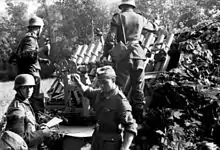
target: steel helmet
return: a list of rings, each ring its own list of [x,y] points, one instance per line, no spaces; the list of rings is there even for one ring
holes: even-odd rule
[[[28,147],[26,143],[23,138],[19,135],[11,131],[7,130],[8,131],[3,131],[3,132],[0,139],[0,150],[12,149],[15,150],[28,150]]]
[[[135,2],[135,0],[121,0],[121,2],[119,6],[118,6],[120,10],[121,8],[121,6],[124,5],[129,5],[134,7],[135,8],[136,7]]]
[[[21,74],[17,76],[16,76],[14,84],[14,89],[16,90],[21,87],[26,86],[35,86],[35,80],[33,76],[29,74]]]
[[[33,16],[35,17],[31,17],[29,20],[29,22],[28,27],[39,26],[39,27],[43,27],[44,25],[43,19],[37,16]]]

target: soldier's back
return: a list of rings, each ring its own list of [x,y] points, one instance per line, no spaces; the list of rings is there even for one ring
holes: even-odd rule
[[[129,41],[140,40],[141,35],[144,25],[144,20],[145,18],[139,14],[133,11],[126,11],[121,13],[123,22],[124,24],[126,37],[128,42]]]

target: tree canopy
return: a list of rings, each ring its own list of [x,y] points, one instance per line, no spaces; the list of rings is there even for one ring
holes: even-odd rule
[[[52,54],[49,58],[54,62],[60,61],[60,59],[65,59],[71,56],[74,52],[78,44],[87,44],[93,41],[97,40],[97,38],[94,34],[94,29],[97,28],[101,29],[105,36],[108,31],[112,14],[118,11],[117,4],[105,5],[102,0],[56,0],[52,5],[47,5],[47,0],[37,0],[40,5],[36,12],[37,15],[44,18],[45,24],[42,39],[40,39],[40,45],[43,44],[43,38],[49,37],[52,48]],[[208,1],[202,0],[136,0],[137,7],[136,11],[142,14],[151,20],[154,20],[155,18],[160,19],[160,26],[166,30],[171,31],[176,28],[181,28],[180,23],[187,27],[191,28],[196,24],[202,20],[210,18],[217,13],[220,6],[219,0],[212,0]],[[6,8],[7,13],[6,13],[0,17],[0,32],[1,36],[0,47],[0,58],[7,61],[9,54],[16,49],[18,43],[26,30],[27,16],[28,5],[23,2],[14,2],[17,0],[5,0],[7,5]]]

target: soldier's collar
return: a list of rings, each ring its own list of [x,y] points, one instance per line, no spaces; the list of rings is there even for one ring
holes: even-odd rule
[[[116,94],[118,90],[118,89],[117,85],[115,88],[108,92],[103,92],[103,94],[106,99],[110,99],[111,96]]]
[[[25,104],[29,105],[30,103],[28,99],[26,99],[22,102]]]
[[[15,96],[16,100],[17,100],[21,102],[25,101],[24,100],[24,98],[21,94],[17,93]]]
[[[24,98],[21,94],[17,93],[15,97],[16,97],[16,101],[17,99],[18,101],[29,105],[30,103],[28,99],[24,99]]]

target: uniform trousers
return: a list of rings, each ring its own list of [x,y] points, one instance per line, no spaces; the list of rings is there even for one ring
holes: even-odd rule
[[[130,99],[131,97],[130,103],[131,103],[133,115],[137,122],[141,121],[140,118],[143,111],[144,106],[145,102],[144,95],[144,83],[145,85],[144,78],[144,66],[145,60],[141,59],[134,59],[126,58],[118,63],[116,66],[116,75],[117,73],[116,83],[123,89],[123,91],[127,97],[128,95],[129,90],[125,90],[128,89],[124,87],[128,81],[129,80],[130,80],[131,92]]]

